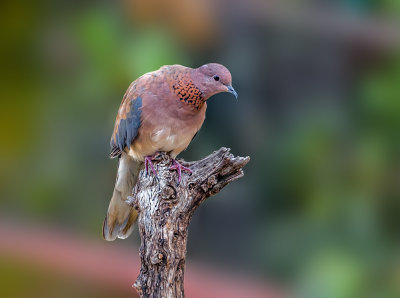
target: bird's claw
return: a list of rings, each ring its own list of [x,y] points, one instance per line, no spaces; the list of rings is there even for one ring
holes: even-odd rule
[[[191,176],[192,172],[189,168],[182,166],[179,162],[174,159],[173,160],[173,165],[168,169],[173,170],[177,170],[178,176],[178,181],[176,186],[179,186],[182,178],[182,171],[184,171],[188,172]]]
[[[178,181],[176,186],[179,186],[182,179],[182,171],[185,171],[189,173],[189,175],[192,175],[192,171],[187,167],[184,166],[180,164],[177,160],[173,159],[173,165],[168,169],[171,170],[177,170],[178,176]],[[145,166],[146,176],[148,176],[150,171],[154,174],[156,180],[159,182],[159,178],[158,177],[157,172],[153,164],[153,160],[154,160],[159,156],[154,155],[152,156],[146,156],[145,159]]]
[[[149,165],[150,167],[150,168],[157,180],[159,180],[158,178],[157,171],[156,171],[152,162],[153,158],[154,160],[153,156],[146,156],[145,159],[145,165],[146,175],[150,174],[149,173]]]

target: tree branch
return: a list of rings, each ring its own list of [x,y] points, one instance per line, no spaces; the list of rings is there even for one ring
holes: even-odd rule
[[[228,184],[244,175],[242,168],[249,162],[250,157],[235,157],[230,153],[228,148],[222,148],[197,162],[180,162],[192,170],[192,176],[183,173],[181,183],[177,185],[178,178],[176,172],[169,170],[172,162],[169,156],[165,154],[161,154],[155,166],[158,174],[158,179],[151,174],[147,175],[144,169],[142,170],[132,196],[126,202],[138,210],[138,224],[141,241],[140,251],[141,265],[140,273],[134,285],[141,297],[184,297],[184,268],[185,262],[188,225],[195,210],[209,197],[219,192]]]

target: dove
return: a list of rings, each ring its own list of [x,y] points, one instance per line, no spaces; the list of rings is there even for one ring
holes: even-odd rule
[[[138,215],[136,210],[126,203],[127,197],[131,195],[138,178],[140,170],[145,167],[146,171],[157,175],[153,162],[155,156],[162,152],[169,154],[173,160],[173,164],[169,169],[178,171],[178,184],[181,180],[182,172],[192,173],[190,169],[182,165],[175,159],[177,155],[186,149],[203,124],[207,106],[207,101],[211,96],[223,92],[229,92],[237,98],[237,94],[233,87],[231,74],[225,66],[217,63],[209,63],[196,68],[191,68],[179,65],[169,65],[143,75],[131,83],[124,96],[118,111],[110,143],[111,147],[110,158],[118,158],[118,170],[114,189],[103,225],[103,238],[109,241],[114,241],[117,237],[125,240],[132,232]]]

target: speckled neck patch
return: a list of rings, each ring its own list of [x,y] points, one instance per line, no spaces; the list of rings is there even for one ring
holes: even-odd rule
[[[189,81],[180,80],[175,84],[173,86],[174,91],[181,101],[185,103],[193,106],[198,109],[202,108],[205,102],[203,94],[194,84],[191,80]]]

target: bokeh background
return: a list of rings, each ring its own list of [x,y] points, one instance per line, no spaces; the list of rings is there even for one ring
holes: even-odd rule
[[[179,64],[196,67],[208,62],[219,62],[230,68],[240,101],[225,93],[210,98],[205,124],[182,158],[197,160],[222,146],[231,147],[233,154],[252,157],[243,177],[209,200],[195,214],[189,232],[186,286],[188,297],[238,297],[371,298],[400,297],[400,2],[396,0],[320,0],[278,1],[246,0],[166,1],[160,0],[90,1],[40,0],[31,2],[3,1],[0,5],[1,56],[0,164],[0,297],[131,297],[135,295],[130,286],[138,274],[138,247],[140,242],[137,231],[128,240],[109,243],[101,240],[101,227],[114,184],[117,161],[108,159],[110,138],[116,113],[126,88],[138,76],[166,64]]]

